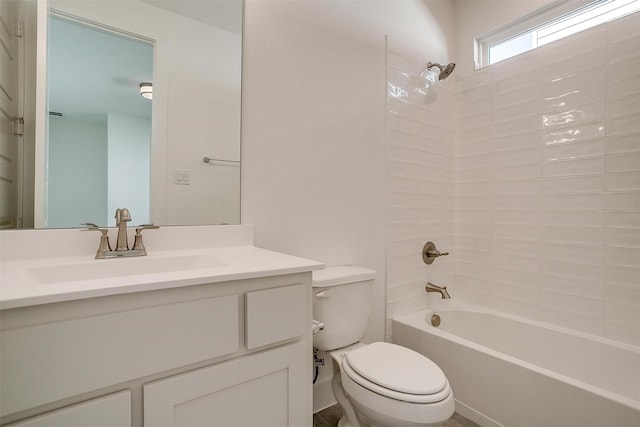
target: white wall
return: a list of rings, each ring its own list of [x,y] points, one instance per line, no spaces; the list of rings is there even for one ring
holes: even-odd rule
[[[375,309],[369,339],[383,339],[384,285],[384,229],[385,207],[384,181],[385,129],[385,41],[383,32],[366,44],[325,27],[322,21],[316,27],[310,23],[320,2],[247,1],[245,12],[243,103],[242,188],[242,222],[255,224],[256,245],[324,262],[328,265],[355,264],[377,269]],[[339,3],[327,2],[324,8],[339,8]]]
[[[48,192],[47,227],[79,227],[86,222],[106,224],[107,178],[107,131],[105,122],[87,123],[77,122],[61,117],[52,116],[49,121],[49,134],[47,187]]]
[[[109,114],[107,118],[107,139],[108,143],[107,164],[107,204],[106,215],[109,226],[116,226],[115,211],[119,208],[126,208],[130,211],[132,220],[131,224],[137,225],[150,223],[150,163],[151,119],[133,117],[116,114]]]
[[[340,1],[268,1],[248,0],[245,5],[245,19],[243,65],[242,222],[255,224],[256,245],[321,261],[328,265],[357,264],[376,269],[373,309],[365,341],[383,340],[385,336],[386,228],[386,58],[385,35],[389,35],[397,51],[411,58],[422,57],[415,64],[418,73],[422,63],[433,58],[446,62],[450,56],[452,25],[446,28],[436,20],[435,13],[452,23],[453,11],[450,2],[392,1],[364,2]]]
[[[640,128],[640,12],[491,66],[459,82],[459,122],[456,146],[456,298],[550,323],[636,345],[640,344]]]

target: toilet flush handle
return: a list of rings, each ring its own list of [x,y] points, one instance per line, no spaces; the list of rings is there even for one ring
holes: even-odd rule
[[[319,298],[328,298],[330,295],[330,291],[328,290],[324,290],[315,294],[316,297]]]

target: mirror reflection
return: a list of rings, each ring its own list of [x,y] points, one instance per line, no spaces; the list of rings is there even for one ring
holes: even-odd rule
[[[153,46],[149,43],[116,33],[85,25],[51,14],[49,20],[48,123],[45,227],[74,227],[86,222],[104,226],[115,226],[114,211],[121,206],[127,206],[135,215],[140,223],[150,223],[150,180],[151,100],[140,96],[139,87],[153,81]]]
[[[61,0],[8,0],[23,9],[26,33],[17,52],[24,52],[20,92],[24,102],[16,116],[24,116],[24,133],[14,138],[22,139],[23,152],[15,154],[13,184],[0,188],[0,220],[5,228],[78,227],[87,222],[113,226],[115,208],[130,208],[133,225],[151,222],[160,225],[236,224],[240,221],[240,102],[242,29],[242,0],[201,1],[197,0],[97,0],[93,1]],[[140,96],[140,83],[153,83],[153,100],[146,100]],[[106,96],[106,107],[98,104],[99,93]],[[111,58],[107,53],[118,51],[119,59]],[[115,69],[118,63],[127,69]],[[216,160],[204,162],[205,156]]]

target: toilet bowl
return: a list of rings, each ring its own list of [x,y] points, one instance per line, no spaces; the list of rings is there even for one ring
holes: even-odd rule
[[[342,385],[350,401],[362,416],[364,425],[398,427],[422,427],[439,425],[453,414],[455,405],[452,391],[447,379],[437,365],[419,353],[391,343],[377,342],[346,352],[342,351],[332,352],[332,356],[339,364]],[[342,427],[350,425],[345,423]]]
[[[370,308],[370,293],[375,271],[359,267],[344,266],[327,268],[313,273],[314,299],[314,318],[326,324],[324,330],[314,336],[314,345],[321,350],[329,351],[334,363],[334,377],[332,383],[334,394],[345,415],[339,423],[339,427],[423,427],[440,425],[454,413],[455,405],[452,390],[442,370],[428,358],[410,349],[386,342],[364,344],[359,342],[365,331]]]

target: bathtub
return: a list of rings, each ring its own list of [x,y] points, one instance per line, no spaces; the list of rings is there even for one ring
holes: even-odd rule
[[[440,366],[451,384],[456,401],[456,411],[483,426],[534,427],[640,427],[640,348],[545,324],[491,311],[447,303],[432,310],[425,310],[393,320],[393,341],[422,353]],[[441,323],[437,328],[431,325],[432,314],[440,315]]]

